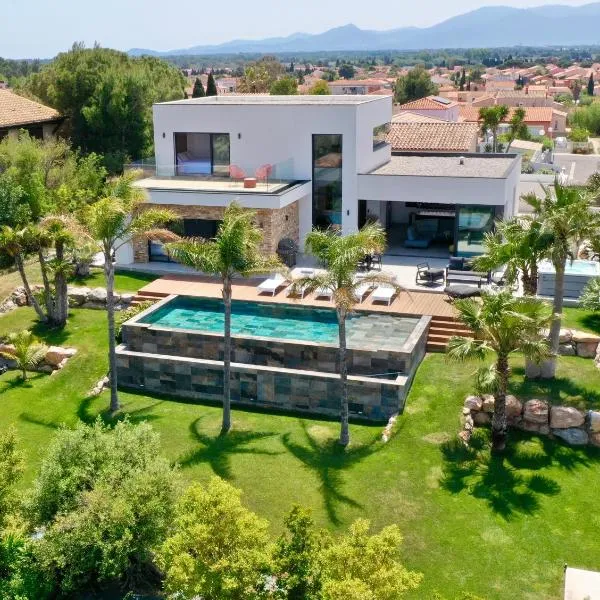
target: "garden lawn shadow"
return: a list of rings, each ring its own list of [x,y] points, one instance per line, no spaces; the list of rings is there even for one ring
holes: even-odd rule
[[[320,482],[320,490],[328,517],[332,524],[340,525],[341,521],[337,513],[337,504],[346,504],[356,508],[362,508],[361,504],[341,491],[344,481],[342,473],[353,465],[363,460],[381,448],[376,446],[377,438],[373,438],[369,443],[356,446],[352,444],[345,448],[339,444],[337,439],[328,438],[320,441],[308,431],[305,421],[301,421],[300,424],[307,444],[299,444],[292,441],[289,433],[283,434],[282,439],[285,448],[305,466],[316,474]]]
[[[275,456],[282,453],[257,448],[253,444],[261,440],[275,436],[274,432],[248,431],[232,429],[227,433],[219,433],[215,435],[210,435],[202,432],[199,426],[202,419],[201,417],[194,420],[190,425],[189,429],[192,438],[201,445],[197,448],[192,450],[177,461],[184,468],[193,466],[200,463],[208,463],[215,474],[224,479],[233,480],[231,461],[232,454],[251,454]]]

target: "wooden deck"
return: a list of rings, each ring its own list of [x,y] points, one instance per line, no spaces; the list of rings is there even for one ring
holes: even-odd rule
[[[368,295],[361,304],[356,304],[356,310],[376,311],[401,315],[425,315],[442,318],[443,320],[454,321],[455,311],[445,295],[438,293],[407,291],[396,296],[389,306],[383,303],[373,303]],[[162,298],[172,294],[199,297],[220,298],[222,286],[220,282],[213,278],[178,274],[180,275],[167,275],[150,283],[139,290],[138,295],[139,300],[145,297]],[[274,297],[269,294],[259,294],[256,287],[261,280],[237,280],[233,286],[233,299],[240,300],[295,304],[320,307],[332,307],[333,303],[326,299],[316,299],[313,294],[307,295],[302,299],[288,298],[283,287]]]

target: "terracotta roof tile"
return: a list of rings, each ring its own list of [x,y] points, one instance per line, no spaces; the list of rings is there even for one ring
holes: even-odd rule
[[[428,96],[403,104],[398,107],[403,110],[442,110],[456,106],[458,104],[451,100],[434,96]]]
[[[403,111],[403,112],[393,115],[392,120],[391,118],[392,123],[447,123],[448,121],[430,116],[427,116],[420,114],[408,111]]]
[[[59,112],[54,109],[41,104],[18,95],[7,89],[0,89],[0,127],[4,128],[43,122],[54,121],[60,118]]]
[[[391,145],[393,150],[402,151],[428,151],[467,152],[472,149],[473,145],[477,138],[479,128],[476,123],[440,122],[421,123],[415,122],[392,123],[386,141]]]
[[[522,107],[525,111],[525,123],[532,122],[551,122],[553,117],[553,112],[559,112],[549,107]],[[475,123],[479,121],[479,108],[471,106],[461,106],[459,110],[460,112],[460,117],[463,122],[473,122]],[[517,109],[513,107],[510,110],[507,120],[511,119],[512,112]]]

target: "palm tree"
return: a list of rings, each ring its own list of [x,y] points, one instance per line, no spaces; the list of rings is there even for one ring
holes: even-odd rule
[[[0,252],[14,260],[16,266],[19,272],[29,304],[33,307],[40,321],[44,323],[47,322],[47,318],[31,290],[24,266],[25,257],[27,253],[31,248],[31,232],[26,228],[18,230],[5,225],[0,230]]]
[[[497,145],[498,129],[501,123],[505,120],[509,113],[509,108],[505,105],[496,105],[498,106],[482,107],[479,110],[479,119],[481,123],[481,130],[484,137],[490,129],[493,141],[492,146],[493,153],[497,152]]]
[[[567,261],[577,257],[578,251],[585,240],[597,240],[600,236],[600,217],[591,208],[592,204],[588,195],[576,188],[564,186],[555,181],[553,193],[550,189],[545,189],[545,197],[541,199],[533,195],[523,198],[533,207],[535,217],[541,224],[541,232],[547,238],[545,256],[551,260],[555,271],[555,285],[553,303],[553,318],[550,330],[550,357],[542,370],[543,377],[554,377],[556,369],[556,358],[558,353],[564,294],[565,273]]]
[[[525,119],[526,113],[524,108],[520,107],[515,109],[509,121],[508,143],[506,149],[506,153],[508,153],[512,144],[515,139],[527,139],[529,135],[529,131],[527,126],[525,123]]]
[[[494,412],[492,420],[492,451],[497,452],[503,451],[506,444],[507,423],[506,416],[506,401],[509,373],[509,356],[514,353],[521,353],[527,358],[539,362],[547,353],[547,343],[543,331],[551,319],[549,308],[542,300],[529,297],[513,297],[510,292],[506,291],[497,294],[483,293],[480,302],[473,299],[461,299],[454,303],[459,318],[474,334],[474,338],[454,336],[449,340],[447,353],[450,358],[460,361],[471,359],[484,360],[490,352],[495,354],[495,363],[478,371],[478,387],[483,390],[492,391],[495,397]]]
[[[47,351],[47,347],[36,339],[30,331],[24,330],[17,333],[13,333],[8,336],[8,343],[14,346],[14,350],[4,350],[1,354],[6,358],[16,362],[17,368],[21,370],[23,382],[27,379],[27,371],[35,369],[45,357]]]
[[[542,232],[541,222],[528,215],[514,218],[507,221],[497,222],[495,231],[485,234],[484,243],[485,253],[474,260],[474,265],[477,270],[486,271],[506,265],[506,277],[510,282],[514,282],[520,273],[524,295],[535,296],[537,292],[538,263],[544,256],[549,237]]]
[[[106,281],[109,354],[110,398],[110,409],[112,413],[119,409],[117,386],[116,349],[114,307],[114,257],[118,248],[132,240],[136,236],[143,236],[166,240],[173,239],[173,234],[166,230],[154,228],[178,219],[175,214],[167,210],[150,208],[144,211],[140,206],[144,199],[142,191],[132,185],[137,176],[136,172],[129,172],[108,182],[106,188],[104,197],[86,209],[82,215],[82,222],[88,237],[98,243],[104,256],[104,272]]]
[[[196,238],[183,239],[167,244],[168,250],[177,261],[204,273],[220,276],[223,285],[222,290],[224,309],[224,368],[222,433],[228,432],[231,427],[230,389],[231,385],[231,318],[232,280],[237,275],[246,276],[281,269],[282,265],[276,257],[264,257],[261,251],[262,232],[254,222],[255,212],[241,207],[238,203],[232,202],[224,211],[223,219],[214,240],[207,240]]]
[[[338,323],[339,341],[339,370],[341,386],[341,426],[339,443],[345,447],[350,440],[348,417],[348,370],[347,363],[346,320],[348,315],[357,303],[357,288],[364,283],[383,284],[394,287],[399,291],[403,289],[396,284],[393,277],[384,273],[368,274],[360,279],[356,278],[357,265],[364,256],[376,252],[382,252],[385,246],[385,232],[377,223],[368,223],[360,231],[343,236],[331,229],[325,230],[314,229],[306,238],[306,249],[316,257],[327,268],[325,272],[295,280],[292,286],[293,293],[303,289],[309,294],[321,288],[332,289]]]

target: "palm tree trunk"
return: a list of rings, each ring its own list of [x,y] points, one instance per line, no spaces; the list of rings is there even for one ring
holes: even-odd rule
[[[547,378],[554,378],[556,373],[556,368],[560,339],[560,333],[562,318],[562,313],[564,298],[564,290],[565,268],[566,260],[559,263],[555,263],[555,285],[553,303],[553,314],[549,337],[550,353],[549,359],[545,361],[542,370],[542,377]]]
[[[114,266],[112,260],[112,255],[111,248],[104,248],[104,269],[106,282],[107,300],[106,298],[108,326],[108,348],[110,388],[110,410],[112,414],[120,409],[118,398],[117,381],[116,350],[114,307]]]
[[[15,257],[15,262],[24,286],[27,298],[29,302],[34,309],[40,321],[44,323],[47,322],[47,318],[33,294],[30,287],[25,271],[24,267],[23,258],[21,254],[17,254]]]
[[[525,296],[535,296],[537,293],[537,285],[538,273],[537,264],[532,264],[528,266],[523,268],[521,279],[523,284],[523,292]]]
[[[496,153],[497,149],[497,128],[492,128],[493,143],[492,147],[493,153]]]
[[[224,345],[223,368],[223,404],[222,433],[227,433],[231,427],[231,399],[230,395],[231,389],[231,307],[232,285],[230,275],[223,278],[223,288],[222,292],[224,307]]]
[[[492,452],[500,452],[504,451],[506,444],[507,427],[506,408],[506,399],[508,384],[508,360],[506,356],[498,356],[496,364],[496,369],[498,380],[498,390],[495,396],[494,409],[492,420]]]
[[[43,249],[39,247],[38,252],[38,260],[40,264],[40,269],[45,292],[45,302],[48,318],[52,321],[54,317],[54,307],[52,293],[48,276],[47,270],[47,266],[45,258],[43,254]]]
[[[350,443],[349,424],[348,393],[348,383],[347,379],[348,375],[347,362],[346,322],[346,311],[342,309],[337,310],[339,334],[339,363],[341,396],[340,400],[341,404],[340,409],[340,435],[339,442],[342,446],[346,446]]]
[[[60,327],[65,327],[68,316],[68,302],[67,279],[64,269],[64,244],[61,240],[56,243],[56,260],[58,267],[55,276],[55,286],[56,320],[56,325]]]

